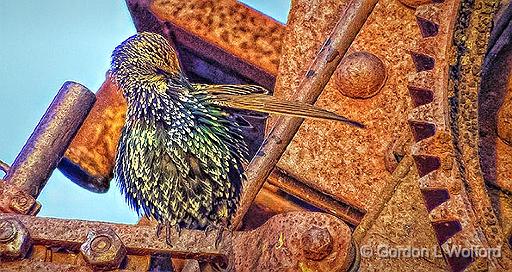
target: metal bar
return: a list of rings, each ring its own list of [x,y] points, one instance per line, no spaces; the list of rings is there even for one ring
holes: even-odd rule
[[[349,5],[334,28],[331,34],[324,44],[317,56],[310,66],[310,68],[298,88],[299,92],[295,92],[294,99],[300,101],[312,104],[316,101],[319,96],[351,44],[371,13],[378,0],[354,0]],[[235,228],[239,226],[244,216],[263,184],[266,180],[298,130],[304,119],[284,117],[279,117],[270,132],[256,156],[249,165],[246,174],[248,178],[245,189],[242,195],[239,208],[233,219],[233,225]]]
[[[342,202],[328,195],[309,187],[299,180],[291,176],[276,166],[268,178],[268,182],[278,187],[289,194],[296,196],[316,207],[336,216],[353,226],[357,226],[363,218],[366,212],[361,208],[355,207],[345,202]]]
[[[363,239],[374,224],[377,220],[388,203],[395,194],[397,188],[401,183],[409,175],[416,175],[416,172],[411,172],[413,169],[413,160],[411,156],[405,156],[398,165],[389,181],[384,189],[380,192],[380,196],[378,200],[374,205],[376,208],[367,213],[356,228],[353,233],[353,241],[359,246],[363,241]]]
[[[68,81],[63,85],[17,157],[8,172],[5,178],[6,182],[10,183],[36,198],[60,160],[68,146],[92,107],[95,101],[95,95],[85,87],[77,83]]]
[[[59,246],[78,251],[80,247],[86,240],[86,236],[89,230],[93,230],[110,229],[114,231],[126,248],[128,254],[138,255],[165,254],[170,254],[174,257],[183,258],[190,258],[202,260],[226,260],[230,256],[231,246],[231,234],[228,232],[224,232],[222,238],[217,247],[215,247],[215,243],[217,232],[213,231],[206,234],[202,231],[183,229],[178,238],[178,233],[173,229],[170,230],[170,238],[174,245],[170,246],[166,243],[165,237],[157,237],[155,226],[129,225],[88,221],[35,217],[31,216],[0,213],[0,221],[9,218],[14,218],[20,221],[27,229],[34,244],[49,246]],[[162,235],[165,235],[165,231],[162,231]]]
[[[4,172],[5,173],[7,173],[9,171],[10,167],[8,164],[0,160],[0,170]]]

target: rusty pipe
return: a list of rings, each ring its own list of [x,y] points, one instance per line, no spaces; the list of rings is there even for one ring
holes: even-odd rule
[[[24,146],[11,166],[5,177],[6,182],[14,185],[20,189],[36,198],[61,159],[65,151],[95,102],[95,94],[85,87],[75,82],[68,81],[64,83]]]
[[[325,86],[329,81],[332,75],[351,44],[371,13],[378,0],[353,0],[349,5],[335,26],[315,59],[311,64],[306,75],[302,79],[301,83],[294,95],[293,99],[299,101],[311,104],[315,103]],[[246,171],[247,179],[246,187],[241,197],[240,205],[233,219],[233,225],[235,228],[239,226],[254,199],[298,130],[304,120],[300,118],[279,117],[254,158],[250,163]]]

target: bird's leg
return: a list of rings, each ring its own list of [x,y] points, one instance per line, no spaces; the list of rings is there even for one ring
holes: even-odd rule
[[[208,225],[204,230],[205,239],[212,231],[213,231],[217,228],[216,227],[212,225]]]
[[[165,229],[165,239],[167,244],[171,247],[173,247],[174,242],[173,244],[172,237],[171,228],[174,227],[178,237],[178,240],[181,235],[181,227],[177,224],[172,224],[168,222],[158,223],[156,230],[156,234],[158,238],[161,238],[162,230]]]
[[[228,229],[224,227],[226,226],[222,226],[222,227],[217,228],[217,232],[218,231],[216,236],[215,243],[215,249],[217,249],[219,245],[223,238],[223,234],[224,230],[226,230]]]
[[[158,223],[156,229],[156,234],[157,238],[160,238],[163,227],[164,229],[164,224],[162,223]]]
[[[171,229],[169,224],[167,223],[165,228],[166,232],[166,243],[171,247],[173,247],[173,242],[172,242],[170,229]]]
[[[218,224],[212,225],[213,229],[217,231],[216,237],[215,240],[215,248],[217,249],[220,244],[220,243],[224,238],[224,232],[232,232],[229,227],[228,229],[228,224],[227,220],[223,220]]]
[[[181,237],[181,233],[182,229],[179,225],[180,224],[175,224],[174,226],[175,230],[177,233],[178,238]]]

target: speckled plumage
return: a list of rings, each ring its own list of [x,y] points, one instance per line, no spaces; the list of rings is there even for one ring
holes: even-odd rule
[[[294,102],[280,101],[266,94],[265,88],[249,85],[215,85],[193,84],[183,75],[174,49],[162,36],[152,33],[139,33],[129,38],[115,49],[112,56],[111,72],[122,89],[128,104],[126,119],[119,142],[115,172],[121,190],[134,209],[156,219],[161,223],[187,228],[204,229],[210,226],[225,226],[235,211],[244,179],[243,166],[246,162],[248,149],[241,133],[240,125],[225,109],[226,107],[266,112],[274,112],[296,116],[338,120],[354,125],[358,124],[336,114],[308,105]]]

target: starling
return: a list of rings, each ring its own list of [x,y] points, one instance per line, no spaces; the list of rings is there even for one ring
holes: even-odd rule
[[[267,89],[252,85],[212,85],[191,83],[183,73],[175,51],[166,39],[159,34],[144,32],[132,36],[116,47],[112,55],[111,72],[115,80],[121,88],[128,105],[126,119],[118,146],[115,168],[115,174],[121,190],[130,206],[138,212],[154,218],[161,224],[178,228],[204,229],[229,226],[230,217],[234,214],[244,181],[243,166],[247,163],[248,147],[243,137],[240,123],[228,109],[284,114],[298,117],[336,120],[357,126],[362,125],[346,118],[308,104],[280,100],[267,94]]]

